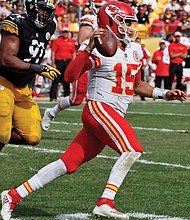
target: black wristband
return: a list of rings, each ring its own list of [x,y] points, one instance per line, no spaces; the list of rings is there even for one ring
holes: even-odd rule
[[[43,66],[38,64],[30,64],[29,69],[29,73],[34,73],[38,74],[41,73],[41,72],[43,68]]]

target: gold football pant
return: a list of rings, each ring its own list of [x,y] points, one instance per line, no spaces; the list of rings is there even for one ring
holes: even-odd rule
[[[15,86],[4,78],[0,76],[0,143],[7,144],[10,140],[12,127],[14,127],[18,133],[27,143],[31,145],[35,145],[39,143],[41,139],[41,127],[40,125],[41,121],[41,117],[39,109],[37,103],[33,100],[31,88],[30,90],[27,86],[20,88],[15,87]]]

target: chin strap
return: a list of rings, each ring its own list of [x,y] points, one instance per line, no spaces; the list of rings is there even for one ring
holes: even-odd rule
[[[117,40],[124,42],[124,44],[128,46],[129,48],[130,46],[131,40],[129,38],[125,38],[125,36],[123,39],[119,38],[118,37],[112,30],[108,25],[106,25],[107,29],[111,32],[113,33]]]

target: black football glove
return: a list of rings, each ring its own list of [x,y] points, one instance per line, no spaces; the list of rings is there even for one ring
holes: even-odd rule
[[[43,76],[52,80],[53,80],[59,75],[61,75],[60,71],[59,71],[51,66],[49,65],[43,65],[40,73],[39,74]]]
[[[30,63],[29,72],[31,73],[38,74],[50,79],[53,80],[59,75],[61,75],[60,71],[55,68],[51,67],[53,66],[47,65],[31,64]]]

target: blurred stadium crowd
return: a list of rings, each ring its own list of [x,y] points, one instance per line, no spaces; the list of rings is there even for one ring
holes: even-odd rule
[[[148,50],[149,57],[145,60],[145,64],[144,68],[145,70],[144,79],[154,83],[155,74],[154,73],[156,68],[152,62],[151,58],[156,50],[158,49],[161,40],[165,40],[169,43],[169,38],[174,36],[176,31],[181,33],[181,43],[185,44],[189,51],[190,45],[190,0],[122,0],[129,4],[137,14],[138,22],[132,26],[139,31],[138,36],[141,40],[142,45]],[[69,37],[76,40],[80,24],[80,18],[84,15],[90,13],[90,0],[57,0],[56,3],[56,12],[55,12],[57,24],[56,30],[47,49],[47,52],[44,59],[44,63],[51,64],[51,43],[62,34],[63,29],[68,28],[69,30]],[[0,0],[0,22],[7,16],[13,13],[22,14],[24,11],[24,5],[23,0]],[[50,91],[51,82],[47,81],[38,76],[36,80],[36,90],[37,88],[36,96],[42,96]],[[190,51],[185,63],[183,63],[183,67],[189,70],[190,66],[188,66],[190,54]],[[189,84],[190,77],[188,75],[183,77],[183,83]],[[63,90],[61,83],[58,89],[58,96],[62,96]],[[149,46],[147,42],[152,42],[146,39],[158,39],[153,41],[152,45]],[[102,2],[102,0],[93,0],[96,2]],[[190,92],[188,89],[187,93],[189,96]]]
[[[138,21],[135,25],[134,23],[135,28],[139,30],[139,37],[164,37],[168,34],[173,33],[178,30],[186,36],[190,38],[190,24],[189,20],[190,14],[190,0],[127,0],[122,0],[129,4],[133,8],[137,15]],[[56,0],[56,10],[57,30],[54,37],[56,38],[61,28],[68,26],[74,38],[79,30],[79,22],[82,15],[90,13],[90,0]],[[20,14],[24,12],[24,5],[23,0],[0,0],[0,20],[1,22],[4,18],[12,13]],[[94,0],[100,2],[102,0]]]

